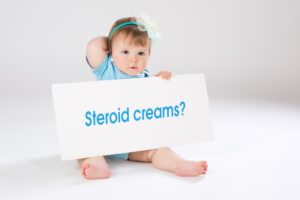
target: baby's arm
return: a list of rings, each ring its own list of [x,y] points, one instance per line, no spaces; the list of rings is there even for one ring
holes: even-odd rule
[[[172,73],[169,71],[162,71],[160,72],[154,76],[161,77],[162,79],[169,80],[170,80],[172,76]]]
[[[105,57],[107,54],[107,42],[108,38],[106,37],[95,37],[89,42],[87,46],[86,53],[87,59],[91,67],[94,68],[98,67],[103,61]]]

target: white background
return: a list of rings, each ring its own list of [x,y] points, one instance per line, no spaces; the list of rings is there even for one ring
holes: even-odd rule
[[[300,55],[300,2],[296,0],[266,0],[148,1],[129,0],[125,1],[74,1],[2,0],[0,4],[0,150],[0,199],[81,199],[87,197],[91,199],[142,199],[243,199],[300,199],[300,146],[300,128],[299,124],[300,114]],[[95,36],[107,34],[114,21],[121,17],[137,15],[142,11],[156,19],[163,38],[153,50],[148,69],[153,73],[166,69],[178,74],[193,73],[205,73],[212,111],[215,140],[211,143],[185,146],[172,148],[180,155],[188,159],[207,159],[209,167],[208,176],[192,179],[175,177],[174,175],[156,170],[150,165],[130,162],[110,162],[113,177],[104,181],[87,181],[82,178],[76,162],[60,162],[59,157],[59,149],[51,96],[51,83],[90,81],[94,79],[85,61],[85,48],[88,41]]]
[[[238,96],[271,98],[281,100],[299,100],[300,81],[298,77],[300,70],[300,11],[300,2],[296,0],[244,0],[178,1],[142,1],[138,0],[118,1],[102,1],[96,0],[78,1],[68,0],[62,1],[14,0],[0,2],[0,22],[1,26],[0,39],[0,63],[1,69],[0,92],[31,92],[50,93],[50,83],[94,80],[85,61],[85,48],[88,41],[98,35],[107,35],[114,21],[119,18],[128,16],[137,15],[142,11],[153,17],[157,22],[163,38],[153,50],[153,54],[149,66],[149,70],[154,73],[164,69],[177,73],[191,73],[196,72],[205,73],[207,78],[210,97],[234,97]]]

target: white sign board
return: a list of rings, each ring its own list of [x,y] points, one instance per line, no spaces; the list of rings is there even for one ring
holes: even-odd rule
[[[52,87],[53,98],[62,160],[67,160],[102,155],[106,155],[137,151],[174,145],[200,142],[207,141],[212,139],[212,130],[208,99],[204,76],[203,74],[192,74],[190,75],[175,75],[170,80],[166,80],[156,77],[132,79],[97,81],[89,82],[58,84],[53,84]]]

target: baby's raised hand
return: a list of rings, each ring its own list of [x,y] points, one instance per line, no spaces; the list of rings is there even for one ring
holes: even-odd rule
[[[162,79],[169,80],[170,80],[172,76],[172,73],[168,71],[162,71],[160,72],[154,76],[161,77]]]

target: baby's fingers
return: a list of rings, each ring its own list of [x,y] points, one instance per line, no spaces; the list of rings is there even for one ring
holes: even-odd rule
[[[158,74],[156,75],[166,80],[170,80],[171,76],[172,78],[172,73],[168,71],[163,71]]]
[[[167,80],[170,80],[172,76],[172,73],[171,72],[167,72],[166,74]]]

